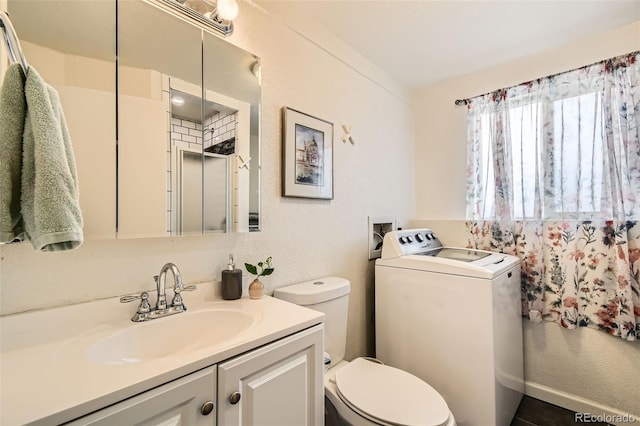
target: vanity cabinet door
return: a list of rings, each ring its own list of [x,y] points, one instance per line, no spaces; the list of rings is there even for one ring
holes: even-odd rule
[[[67,424],[75,426],[79,425],[114,426],[132,425],[143,426],[181,426],[185,425],[204,426],[216,425],[216,408],[214,403],[216,399],[216,366],[212,366],[153,389]]]
[[[218,423],[226,426],[239,425],[262,425],[285,426],[322,425],[324,420],[323,371],[322,357],[323,353],[323,325],[319,325],[239,356],[218,365]]]

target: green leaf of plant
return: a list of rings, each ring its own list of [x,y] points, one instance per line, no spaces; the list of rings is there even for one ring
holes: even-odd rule
[[[256,275],[258,275],[257,271],[256,266],[255,266],[251,264],[245,263],[245,267],[249,273]]]
[[[262,272],[263,277],[264,276],[270,275],[274,272],[274,268],[268,268],[266,269]]]

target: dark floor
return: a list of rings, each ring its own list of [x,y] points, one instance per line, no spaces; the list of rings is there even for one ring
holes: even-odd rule
[[[551,404],[525,395],[510,426],[574,426],[577,424],[587,424],[591,426],[607,426],[607,423],[593,422],[581,422],[580,418],[576,419],[576,414],[572,411]]]

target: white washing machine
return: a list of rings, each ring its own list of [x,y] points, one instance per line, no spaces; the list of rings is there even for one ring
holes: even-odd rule
[[[375,305],[376,357],[387,364],[409,372],[426,381],[443,396],[460,426],[473,425],[486,426],[510,424],[522,397],[524,386],[520,286],[520,263],[517,257],[493,252],[443,246],[433,231],[425,228],[390,232],[385,235],[381,256],[375,264]]]

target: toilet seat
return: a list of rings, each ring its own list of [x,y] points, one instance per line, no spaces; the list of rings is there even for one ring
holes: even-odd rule
[[[336,372],[335,379],[338,395],[345,404],[362,416],[374,422],[391,425],[402,426],[428,425],[433,426],[439,426],[447,424],[450,412],[446,403],[437,391],[425,382],[409,373],[392,367],[372,362],[362,358],[357,358]]]

